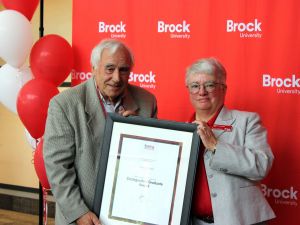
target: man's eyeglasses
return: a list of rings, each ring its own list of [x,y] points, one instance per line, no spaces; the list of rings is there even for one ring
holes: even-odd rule
[[[191,94],[195,94],[198,93],[201,88],[202,85],[204,89],[204,90],[209,93],[210,93],[216,90],[216,88],[218,85],[222,85],[226,87],[226,85],[222,83],[212,82],[207,82],[203,84],[201,84],[194,82],[196,83],[192,83],[188,85],[188,88]]]

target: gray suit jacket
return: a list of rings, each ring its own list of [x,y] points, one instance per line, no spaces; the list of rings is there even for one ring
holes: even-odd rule
[[[67,90],[54,97],[51,101],[49,106],[44,139],[44,144],[43,148],[46,171],[51,188],[56,201],[56,216],[55,220],[57,225],[73,224],[76,219],[87,212],[92,208],[96,178],[98,169],[98,163],[101,156],[101,144],[103,139],[105,124],[105,118],[99,100],[93,78],[73,88]],[[156,100],[154,96],[144,89],[135,86],[129,85],[123,103],[125,109],[136,111],[140,116],[147,117],[156,117],[157,111]]]
[[[214,124],[230,125],[234,128],[230,131],[212,129],[218,140],[215,155],[210,151],[205,151],[204,159],[208,182],[211,196],[215,225],[248,225],[272,219],[275,215],[262,193],[259,181],[263,179],[268,173],[271,168],[274,157],[270,148],[267,142],[267,132],[261,125],[259,116],[255,113],[233,110],[229,110],[224,106]]]

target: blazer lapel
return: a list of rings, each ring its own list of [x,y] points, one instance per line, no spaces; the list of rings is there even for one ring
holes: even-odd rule
[[[136,112],[139,108],[137,104],[135,102],[131,92],[130,91],[130,84],[128,84],[128,89],[127,87],[126,92],[124,96],[126,96],[123,99],[123,105],[126,111],[127,110],[132,110],[130,111]]]
[[[231,112],[224,106],[220,112],[218,117],[217,118],[215,122],[215,124],[219,125],[232,126],[235,120],[235,118],[233,118]],[[219,137],[226,132],[232,132],[224,129],[213,129],[213,132],[217,138]]]
[[[87,116],[87,125],[92,135],[92,137],[94,144],[99,145],[101,142],[100,137],[103,137],[103,135],[105,127],[105,115],[102,109],[100,101],[98,97],[93,77],[91,79],[87,81],[86,92],[86,97],[85,101],[86,101],[85,109]]]

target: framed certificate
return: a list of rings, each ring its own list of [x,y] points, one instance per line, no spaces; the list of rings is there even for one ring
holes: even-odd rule
[[[94,211],[104,225],[128,225],[132,224],[155,225],[188,225],[192,198],[193,186],[196,169],[200,139],[197,133],[195,124],[183,123],[178,122],[137,117],[122,117],[115,114],[109,114],[106,124],[104,140],[102,146],[94,200]]]

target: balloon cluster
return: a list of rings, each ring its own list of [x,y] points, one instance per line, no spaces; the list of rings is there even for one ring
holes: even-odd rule
[[[35,140],[34,164],[36,172],[43,187],[50,190],[50,188],[45,171],[43,156],[43,144],[42,137],[44,133],[49,103],[52,97],[59,93],[58,86],[68,77],[73,65],[73,55],[72,48],[66,40],[58,35],[52,34],[43,37],[33,44],[32,30],[30,21],[38,5],[39,0],[0,0],[6,9],[0,12],[0,57],[7,63],[0,68],[0,102],[11,111],[18,114],[20,119],[25,127],[29,137]],[[29,55],[30,67],[23,64]]]

